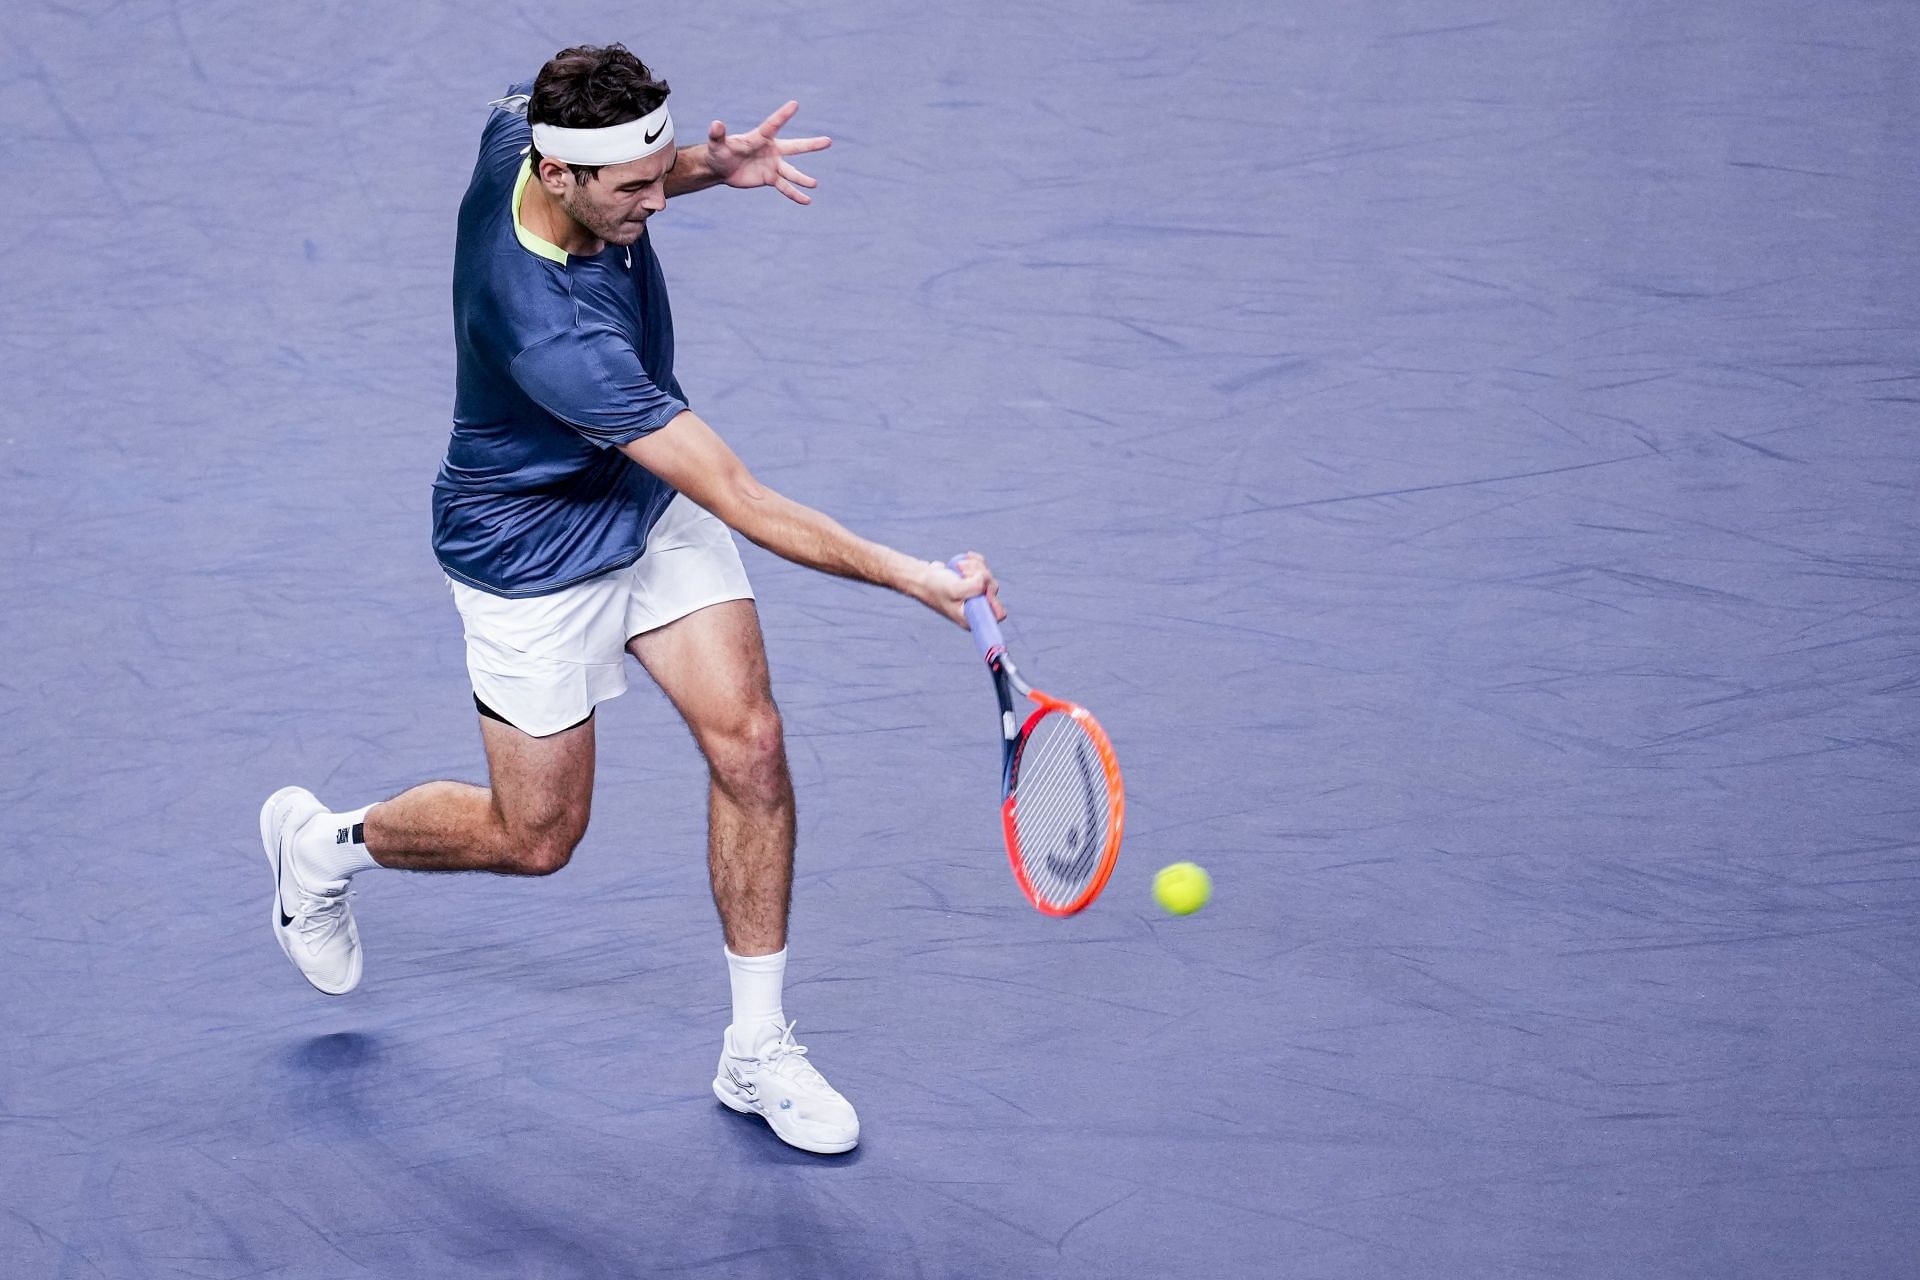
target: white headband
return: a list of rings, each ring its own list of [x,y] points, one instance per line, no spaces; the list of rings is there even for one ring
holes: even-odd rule
[[[533,143],[543,156],[571,165],[592,166],[617,165],[649,156],[673,144],[674,137],[671,116],[664,102],[660,107],[639,119],[607,127],[581,129],[542,124],[531,125]]]

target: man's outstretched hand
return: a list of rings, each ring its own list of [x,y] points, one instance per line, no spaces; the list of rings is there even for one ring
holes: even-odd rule
[[[770,186],[802,206],[811,203],[811,197],[799,188],[815,188],[818,182],[792,165],[786,157],[824,150],[832,144],[826,136],[782,140],[777,135],[799,109],[797,101],[788,101],[752,130],[742,134],[729,134],[723,121],[716,120],[710,125],[706,150],[706,163],[716,179],[737,189]]]

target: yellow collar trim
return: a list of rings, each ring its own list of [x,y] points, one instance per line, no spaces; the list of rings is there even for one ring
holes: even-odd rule
[[[523,160],[514,188],[511,201],[514,230],[520,245],[530,252],[565,266],[569,257],[564,250],[529,231],[521,221],[521,207],[525,189],[531,177],[531,164],[530,157]]]

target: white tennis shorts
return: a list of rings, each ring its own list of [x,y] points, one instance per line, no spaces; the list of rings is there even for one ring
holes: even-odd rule
[[[502,598],[449,579],[453,597],[464,623],[467,663],[475,696],[511,724],[532,736],[547,736],[582,722],[599,702],[619,695],[627,689],[625,644],[634,636],[664,626],[707,606],[754,596],[730,530],[719,519],[680,494],[671,501],[650,533],[644,554],[632,564],[547,595],[516,599]]]

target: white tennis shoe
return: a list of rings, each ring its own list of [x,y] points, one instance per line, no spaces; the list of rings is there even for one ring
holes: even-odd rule
[[[331,995],[342,995],[354,989],[362,978],[363,962],[360,940],[348,900],[352,893],[345,880],[322,884],[318,890],[310,888],[300,879],[295,836],[307,822],[327,810],[307,789],[288,786],[271,795],[261,809],[260,828],[264,850],[273,874],[275,891],[270,913],[272,928],[282,950],[314,988]]]
[[[807,1061],[807,1048],[794,1042],[792,1023],[779,1024],[780,1037],[761,1046],[754,1057],[735,1054],[731,1025],[725,1037],[713,1088],[716,1097],[733,1111],[763,1116],[780,1139],[796,1148],[820,1154],[838,1154],[851,1150],[858,1141],[859,1123],[853,1106]]]

